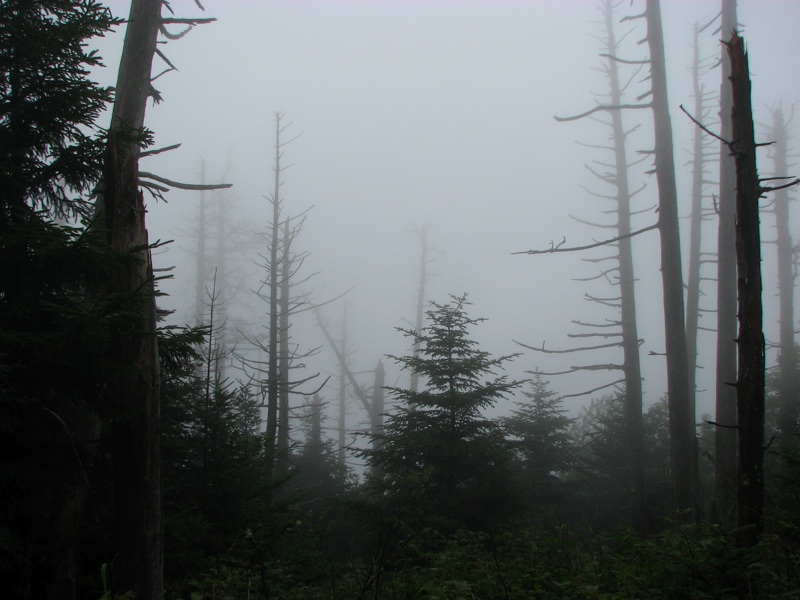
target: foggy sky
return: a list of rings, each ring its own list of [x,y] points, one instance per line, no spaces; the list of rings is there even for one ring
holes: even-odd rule
[[[488,351],[498,355],[522,350],[510,340],[556,348],[568,347],[567,332],[581,332],[569,321],[614,318],[581,299],[585,292],[613,295],[613,288],[572,281],[596,273],[597,267],[580,259],[603,255],[515,256],[512,252],[547,246],[566,237],[569,246],[589,243],[606,235],[569,219],[569,215],[595,221],[608,209],[580,187],[600,189],[583,164],[608,157],[579,144],[604,144],[608,132],[597,122],[556,123],[552,116],[575,114],[590,108],[607,86],[600,72],[600,15],[596,0],[462,1],[373,1],[205,0],[205,15],[188,0],[173,1],[177,16],[211,16],[219,20],[161,48],[178,68],[154,82],[165,102],[148,110],[146,125],[155,132],[157,147],[182,142],[180,150],[148,160],[145,169],[176,180],[197,182],[202,156],[210,179],[221,178],[228,165],[234,218],[255,230],[267,227],[270,209],[263,197],[271,192],[275,111],[285,111],[290,136],[302,134],[285,149],[284,197],[289,214],[312,208],[296,246],[311,253],[304,270],[320,274],[306,286],[320,298],[336,296],[348,289],[352,362],[357,370],[372,368],[383,354],[404,354],[408,344],[394,329],[413,320],[420,246],[417,232],[425,225],[433,250],[428,298],[442,302],[451,294],[470,293],[472,316],[489,318],[474,333]],[[800,97],[800,40],[796,33],[800,3],[788,0],[739,0],[739,14],[749,48],[756,115],[766,121],[767,109],[780,101],[788,110]],[[693,105],[690,76],[692,24],[715,16],[719,0],[662,0],[682,217],[688,215],[692,125],[677,107]],[[176,311],[176,321],[190,321],[194,304],[193,240],[188,239],[198,194],[172,190],[167,204],[148,202],[151,239],[176,239],[171,248],[157,255],[158,267],[176,265],[175,279],[161,286],[170,295],[160,303]],[[665,391],[663,358],[647,355],[664,349],[657,231],[635,241],[646,404],[657,400]],[[510,369],[515,377],[527,369],[560,370],[574,364],[620,360],[614,352],[605,357],[541,356],[525,352]],[[713,333],[701,335],[699,411],[713,408]],[[616,379],[615,373],[550,380],[558,393],[571,394]],[[773,247],[765,246],[765,326],[775,332]],[[109,71],[99,76],[107,83],[114,82],[122,32],[100,45]],[[655,179],[642,174],[648,164],[635,171],[632,186],[649,185],[636,204],[642,208],[656,204]],[[325,343],[309,317],[295,324],[295,339],[307,347]],[[645,58],[644,22],[634,22],[625,58]],[[642,123],[635,150],[652,147],[650,111],[637,111],[628,124]],[[309,363],[309,370],[335,371],[335,360],[327,349]],[[702,41],[704,55],[718,55],[718,33],[707,32]],[[385,360],[388,384],[408,382],[391,361]],[[325,308],[333,329],[338,332],[342,301]],[[127,16],[128,2],[109,2],[117,16]],[[771,172],[765,149],[759,164],[762,177]],[[771,215],[766,215],[762,236],[771,240]],[[718,70],[706,78],[707,85],[718,90]],[[644,1],[637,0],[628,13],[644,12]],[[651,213],[638,217],[639,227],[653,222]],[[703,230],[711,245],[715,224]],[[566,401],[572,410],[587,398]],[[709,313],[702,324],[711,327],[716,319]],[[334,388],[323,395],[333,401]]]

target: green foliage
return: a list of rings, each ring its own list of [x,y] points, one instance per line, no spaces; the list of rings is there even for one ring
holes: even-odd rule
[[[564,474],[572,467],[575,453],[569,429],[574,419],[568,417],[557,394],[550,389],[548,383],[539,372],[535,372],[528,389],[524,394],[527,400],[518,403],[518,407],[505,422],[510,435],[510,442],[515,454],[515,475],[521,479],[521,486],[525,492],[525,503],[539,522],[560,522],[559,515],[564,495],[570,493],[564,484]]]
[[[469,329],[484,320],[471,318],[466,314],[467,296],[452,296],[449,304],[432,303],[434,308],[427,313],[429,325],[419,332],[400,329],[419,350],[419,356],[391,357],[404,368],[418,372],[425,385],[421,391],[391,387],[386,389],[402,404],[389,417],[383,433],[378,435],[379,447],[365,452],[372,470],[374,488],[400,519],[414,528],[430,527],[443,532],[452,532],[465,525],[480,529],[499,519],[507,518],[513,510],[515,497],[509,470],[511,452],[505,438],[505,430],[498,421],[485,417],[483,412],[520,384],[495,374],[512,356],[493,358],[476,347],[477,343],[468,336]]]
[[[51,215],[74,215],[82,210],[80,195],[97,182],[102,164],[103,137],[91,133],[97,131],[96,120],[111,98],[111,90],[97,85],[88,78],[88,69],[101,64],[101,58],[85,42],[93,37],[104,35],[119,23],[102,4],[93,0],[5,0],[0,7],[0,203],[2,218],[0,225],[6,225],[12,212],[24,206],[44,209]]]

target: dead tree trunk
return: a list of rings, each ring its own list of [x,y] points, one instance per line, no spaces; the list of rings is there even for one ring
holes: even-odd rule
[[[710,150],[715,140],[706,136],[702,129],[696,127],[693,141],[692,174],[689,252],[687,267],[686,312],[686,328],[689,386],[689,392],[693,399],[691,404],[695,404],[696,392],[696,374],[698,366],[698,338],[701,313],[700,304],[701,293],[702,243],[703,239],[702,228],[706,213],[703,206],[705,187],[707,183],[707,164]],[[700,55],[700,39],[701,28],[697,24],[694,31],[694,50],[692,70],[694,98],[694,113],[702,121],[706,121],[710,111],[707,102],[708,95],[701,79],[701,73],[704,63]]]
[[[341,347],[342,356],[340,359],[339,384],[338,428],[338,437],[337,460],[340,467],[344,469],[346,465],[346,424],[347,376],[346,372],[347,348],[347,304],[345,301],[343,311]]]
[[[756,147],[751,102],[751,88],[747,57],[743,39],[734,33],[728,45],[731,62],[731,78],[733,97],[732,123],[733,127],[732,147],[736,169],[736,247],[738,272],[739,328],[737,341],[738,351],[738,376],[736,384],[737,398],[738,434],[737,542],[741,546],[754,546],[763,530],[763,504],[764,500],[763,455],[765,384],[765,345],[763,332],[761,262],[761,247],[759,221],[759,199],[762,193],[756,165]]]
[[[784,457],[796,448],[794,437],[797,429],[799,384],[798,379],[798,359],[794,333],[794,249],[790,229],[789,192],[786,188],[776,191],[774,199],[774,208],[776,227],[779,303],[779,343],[778,420],[779,450]],[[770,139],[773,143],[774,155],[773,177],[784,177],[788,171],[787,148],[787,135],[788,125],[784,118],[783,111],[780,107],[772,111],[773,121]]]
[[[269,289],[268,304],[269,318],[267,372],[267,418],[265,436],[265,454],[267,479],[271,481],[275,468],[279,405],[279,362],[278,358],[279,342],[279,306],[280,236],[281,200],[280,202],[282,148],[281,137],[283,131],[281,113],[275,113],[274,173],[273,192],[271,197],[272,215],[270,227],[267,262],[267,284]]]
[[[291,265],[290,249],[292,240],[292,232],[290,226],[290,219],[286,218],[284,222],[284,230],[282,238],[282,254],[280,272],[279,317],[278,396],[279,402],[278,411],[277,472],[280,477],[286,476],[289,468],[290,434],[289,404],[290,388],[289,374],[291,358],[289,344],[289,334],[291,279],[290,275]]]
[[[207,235],[206,218],[207,217],[206,202],[207,190],[201,190],[198,208],[197,229],[196,283],[195,294],[195,319],[198,324],[202,323],[204,320],[206,293],[206,274],[207,269],[206,260],[206,239]],[[205,185],[206,181],[205,172],[205,162],[201,158],[201,172],[200,176],[201,184]]]
[[[159,421],[160,417],[159,370],[156,329],[154,284],[145,219],[145,205],[139,182],[140,135],[144,128],[145,109],[151,88],[151,67],[161,20],[161,0],[133,0],[121,58],[105,162],[103,189],[96,202],[99,221],[114,249],[130,257],[123,268],[116,269],[108,285],[108,293],[124,297],[139,297],[140,306],[112,331],[109,354],[120,372],[131,375],[113,377],[109,384],[109,399],[125,413],[113,422],[111,438],[114,476],[113,589],[118,592],[134,591],[137,598],[160,599],[163,594],[163,550],[160,473]]]
[[[640,344],[636,316],[635,281],[631,232],[631,193],[629,187],[628,165],[626,147],[626,134],[620,109],[610,112],[615,159],[617,223],[620,301],[620,317],[624,360],[623,369],[625,380],[625,428],[627,472],[626,487],[630,496],[630,523],[641,534],[648,532],[649,524],[644,469],[644,432],[642,410],[642,379],[639,350]],[[608,0],[604,6],[607,36],[607,50],[609,57],[607,66],[610,88],[610,104],[616,106],[622,105],[622,93],[619,79],[618,64],[614,57],[618,51],[613,22],[613,4]]]
[[[420,272],[419,277],[415,324],[415,330],[418,334],[423,327],[424,317],[425,295],[425,289],[427,281],[427,262],[428,264],[427,229],[423,227],[420,234],[422,248],[419,268]],[[410,390],[416,393],[419,383],[419,374],[412,369],[410,377]],[[415,344],[413,348],[413,356],[418,359],[420,350],[419,344]]]
[[[736,430],[736,397],[737,357],[736,340],[737,330],[735,219],[735,164],[727,144],[722,143],[720,147],[719,197],[717,202],[719,214],[717,252],[717,326],[716,369],[715,490],[715,502],[718,522],[726,526],[733,526],[736,521],[736,455],[737,451]],[[732,94],[730,82],[731,66],[727,50],[723,45],[721,60],[722,80],[720,96],[720,137],[724,140],[732,140]],[[722,0],[722,35],[725,40],[737,27],[736,0]]]
[[[670,419],[670,443],[673,508],[681,517],[692,520],[696,517],[696,502],[695,479],[697,460],[695,429],[695,412],[689,392],[688,365],[684,315],[683,285],[672,132],[667,91],[666,68],[660,5],[659,0],[647,0],[645,16],[647,21],[647,39],[649,44],[655,139],[655,163],[659,197],[659,227],[661,243],[661,267],[664,305],[668,395]]]

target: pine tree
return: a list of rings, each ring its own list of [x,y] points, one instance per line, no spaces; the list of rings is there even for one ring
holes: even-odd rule
[[[419,330],[398,329],[406,336],[411,338],[418,355],[391,358],[407,370],[415,371],[420,375],[421,387],[419,391],[394,387],[386,388],[400,406],[387,420],[383,434],[377,436],[381,443],[365,453],[374,476],[373,483],[404,522],[413,527],[431,527],[443,533],[449,533],[461,527],[482,528],[510,514],[514,500],[509,470],[511,453],[502,424],[483,413],[522,383],[496,374],[515,354],[495,358],[477,348],[477,342],[469,338],[469,329],[485,320],[470,318],[466,313],[467,295],[453,296],[448,304],[432,303],[433,308],[427,312],[429,326]]]
[[[549,388],[549,382],[545,380],[540,372],[534,371],[528,390],[523,393],[528,400],[518,403],[518,407],[506,421],[506,425],[512,437],[511,442],[520,465],[523,486],[531,492],[527,508],[534,513],[541,513],[543,509],[550,513],[559,503],[559,494],[562,481],[558,474],[569,469],[573,462],[572,439],[568,430],[575,419],[567,417],[561,401],[557,394]]]

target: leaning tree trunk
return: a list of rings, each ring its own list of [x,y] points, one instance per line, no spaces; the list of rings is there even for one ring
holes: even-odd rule
[[[688,386],[688,363],[685,331],[683,287],[672,132],[668,104],[665,57],[659,0],[647,0],[646,13],[650,58],[655,140],[655,162],[659,196],[659,227],[661,243],[661,267],[664,305],[670,433],[671,477],[674,509],[682,518],[695,519],[695,489],[696,459],[695,416]]]
[[[160,475],[159,421],[160,417],[159,370],[156,330],[154,284],[145,221],[144,199],[138,184],[138,163],[141,147],[137,137],[143,130],[146,105],[151,89],[151,66],[161,19],[160,14],[162,0],[133,0],[121,59],[105,163],[103,189],[97,200],[98,224],[103,227],[112,247],[130,258],[111,275],[107,291],[111,295],[137,298],[140,303],[112,331],[108,353],[118,372],[112,373],[108,386],[109,401],[117,410],[111,436],[114,482],[113,587],[116,592],[134,591],[137,598],[160,599],[163,593],[163,550]]]
[[[763,332],[761,262],[761,247],[759,221],[759,199],[762,192],[756,166],[756,147],[751,102],[751,90],[747,56],[742,38],[735,32],[728,45],[731,62],[731,79],[733,95],[732,123],[733,127],[732,147],[736,169],[736,245],[738,276],[739,331],[737,340],[738,352],[737,405],[738,433],[737,541],[740,546],[752,546],[756,544],[763,529],[764,481],[763,477],[765,381],[765,345]]]
[[[715,499],[717,519],[721,524],[730,527],[736,522],[736,455],[737,451],[736,430],[736,403],[737,351],[736,347],[737,321],[736,287],[735,202],[736,189],[734,160],[727,145],[723,142],[720,147],[720,164],[718,210],[717,319],[716,372],[715,487]],[[722,79],[720,98],[720,136],[725,140],[732,140],[732,90],[729,82],[731,74],[730,58],[723,45],[721,60]],[[722,34],[725,39],[737,28],[736,0],[722,0]]]

